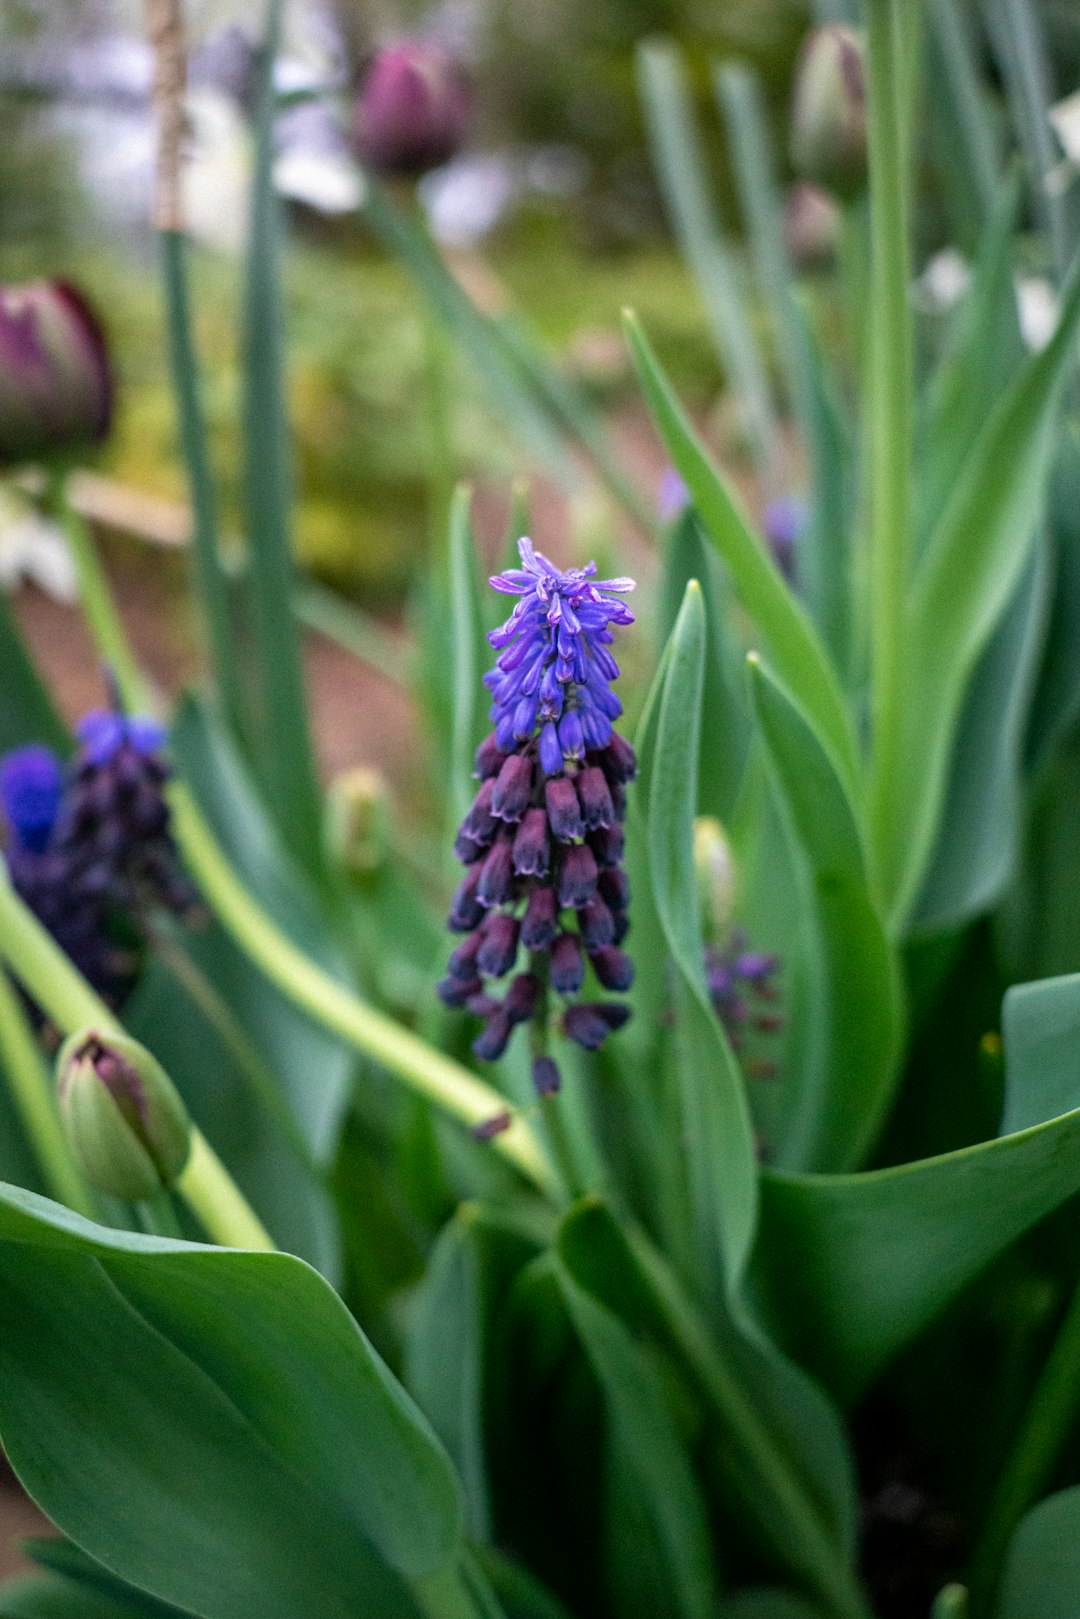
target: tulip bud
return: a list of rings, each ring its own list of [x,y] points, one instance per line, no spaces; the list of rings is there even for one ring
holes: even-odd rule
[[[854,195],[865,185],[867,161],[867,121],[864,46],[862,36],[848,26],[832,25],[811,31],[804,42],[796,69],[792,115],[791,152],[793,165],[800,175],[842,196]]]
[[[835,259],[838,246],[841,221],[839,209],[833,197],[816,185],[802,182],[791,187],[785,195],[782,212],[782,228],[785,245],[793,267],[798,273],[811,273],[828,268]]]
[[[113,384],[104,338],[96,317],[77,291],[65,282],[40,281],[19,287],[0,287],[0,465],[11,465],[99,442],[105,436],[111,419]]]
[[[145,1048],[125,1036],[86,1030],[69,1037],[58,1053],[56,1069],[60,1108],[68,1138],[90,1182],[101,1191],[128,1202],[150,1200],[172,1187],[182,1172],[190,1151],[190,1124],[184,1104],[164,1070]]]
[[[709,939],[717,940],[726,938],[730,930],[735,908],[736,890],[736,872],[732,851],[720,821],[713,816],[700,816],[694,822],[694,855],[704,935]]]
[[[379,771],[361,765],[336,777],[329,788],[327,814],[327,833],[332,854],[346,871],[358,878],[369,876],[384,865],[389,834],[389,806],[385,779]]]
[[[367,70],[353,111],[352,142],[358,157],[377,173],[392,178],[415,179],[448,161],[460,148],[470,123],[471,97],[461,69],[446,49],[432,39],[403,39],[380,50]]]

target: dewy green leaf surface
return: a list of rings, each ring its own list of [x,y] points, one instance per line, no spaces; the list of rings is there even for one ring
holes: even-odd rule
[[[784,581],[762,538],[754,531],[737,498],[695,434],[635,317],[627,316],[627,333],[634,361],[650,412],[674,465],[687,486],[704,527],[729,568],[734,589],[755,625],[777,670],[788,685],[799,694],[809,716],[835,760],[850,792],[858,774],[854,738],[836,674],[805,612]]]
[[[420,1612],[408,1582],[444,1568],[457,1550],[460,1515],[458,1491],[447,1458],[415,1408],[370,1348],[342,1304],[317,1274],[289,1256],[208,1249],[106,1230],[17,1188],[0,1187],[0,1269],[5,1301],[4,1333],[0,1337],[0,1435],[9,1458],[28,1490],[70,1538],[119,1576],[205,1619],[290,1619],[314,1613],[351,1619],[358,1610],[411,1619]]]
[[[642,787],[645,794],[650,878],[657,909],[675,973],[676,1041],[689,1174],[702,1270],[710,1285],[736,1287],[752,1241],[756,1210],[756,1168],[749,1115],[740,1071],[710,1003],[705,988],[693,840],[706,630],[703,597],[696,580],[690,582],[657,679],[663,684],[650,698],[642,728]]]
[[[762,1172],[761,1235],[754,1261],[784,1343],[826,1386],[846,1397],[854,1397],[894,1354],[923,1330],[994,1257],[1080,1189],[1080,976],[1011,990],[1005,1005],[1006,1098],[1002,1136],[944,1155],[863,1174],[820,1176]]]
[[[803,872],[802,916],[809,929],[810,981],[797,1051],[798,1066],[786,1079],[790,1095],[775,1160],[780,1167],[825,1170],[857,1167],[872,1143],[892,1093],[902,1034],[901,1000],[897,965],[872,895],[860,831],[835,770],[795,702],[757,659],[751,659],[751,685],[760,725]]]

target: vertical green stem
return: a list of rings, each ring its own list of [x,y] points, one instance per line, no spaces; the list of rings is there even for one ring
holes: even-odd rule
[[[234,651],[234,639],[230,618],[227,581],[219,550],[217,504],[199,388],[198,365],[193,341],[184,235],[178,230],[163,230],[160,235],[166,316],[180,440],[187,471],[193,518],[194,571],[203,617],[207,647],[223,715],[237,738],[243,737],[243,700]]]
[[[70,1208],[90,1218],[97,1216],[95,1204],[73,1157],[63,1130],[46,1066],[22,1006],[7,974],[0,969],[0,1060],[21,1120],[51,1193]]]
[[[431,554],[441,572],[447,548],[447,538],[455,481],[455,458],[453,436],[453,418],[452,357],[446,337],[436,316],[428,308],[424,314],[425,352],[428,381],[429,415],[431,430],[432,468],[429,493],[430,507],[429,518]]]
[[[0,868],[0,958],[64,1035],[92,1027],[106,1035],[124,1033],[120,1022],[84,979],[11,887]],[[270,1249],[273,1243],[201,1133],[193,1127],[190,1159],[181,1178],[179,1189],[215,1242],[228,1246]]]
[[[912,329],[909,298],[910,262],[904,109],[905,71],[904,0],[866,0],[868,39],[869,136],[871,215],[870,362],[870,578],[871,705],[873,748],[870,814],[879,872],[888,893],[896,886],[903,863],[903,851],[896,846],[896,791],[903,744],[907,605],[911,544]]]
[[[50,504],[62,527],[74,560],[79,586],[80,600],[95,647],[114,674],[126,703],[133,709],[145,708],[147,701],[146,683],[134,660],[92,537],[86,523],[70,504],[62,475],[56,475],[50,487]]]
[[[1010,1538],[1024,1513],[1045,1488],[1080,1409],[1080,1290],[1078,1286],[1064,1316],[1007,1461],[996,1486],[972,1560],[970,1583],[972,1614],[977,1617],[988,1613]]]

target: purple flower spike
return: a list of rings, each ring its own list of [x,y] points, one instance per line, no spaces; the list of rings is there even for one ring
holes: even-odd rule
[[[13,840],[24,849],[36,854],[42,853],[49,842],[58,816],[63,788],[63,771],[59,760],[52,750],[42,745],[30,744],[6,755],[0,762],[0,805]]]
[[[482,785],[459,831],[454,850],[469,868],[451,907],[449,928],[468,935],[451,956],[449,972],[439,988],[444,1000],[486,1019],[472,1049],[484,1061],[501,1057],[517,1023],[535,1022],[543,1032],[547,1005],[546,984],[559,996],[575,997],[584,983],[586,951],[603,986],[617,992],[632,982],[632,965],[617,945],[628,931],[628,887],[621,870],[627,783],[636,773],[635,751],[612,729],[622,707],[611,686],[620,671],[612,655],[613,627],[630,624],[633,616],[619,597],[633,587],[630,579],[597,580],[595,565],[560,571],[525,539],[519,542],[520,565],[491,579],[495,590],[518,598],[508,620],[488,637],[497,652],[496,667],[483,678],[491,695],[493,732],[476,751],[476,773]],[[630,1013],[620,1002],[568,1008],[563,1026],[569,1037],[594,1050]],[[534,1078],[539,1094],[552,1094],[560,1086],[557,1066],[546,1056],[535,1059]],[[520,948],[529,954],[528,970],[515,975],[504,1001],[494,999],[485,983],[513,972]]]

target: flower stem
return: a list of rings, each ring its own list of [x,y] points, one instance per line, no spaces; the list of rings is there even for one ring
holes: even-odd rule
[[[7,881],[6,873],[0,864],[0,958],[65,1036],[91,1026],[106,1035],[124,1033],[122,1024],[78,972]],[[215,1242],[229,1246],[272,1249],[274,1244],[198,1130],[193,1125],[191,1157],[180,1181],[180,1190]]]
[[[1080,1289],[1078,1285],[1063,1318],[1006,1463],[999,1478],[972,1559],[969,1584],[972,1615],[979,1616],[989,1611],[1008,1543],[1021,1517],[1047,1484],[1080,1407]]]
[[[174,783],[169,792],[174,828],[186,862],[208,903],[237,944],[280,990],[314,1019],[471,1128],[506,1110],[505,1098],[454,1061],[367,1004],[310,960],[268,917],[238,879],[182,783]],[[524,1117],[516,1113],[509,1128],[494,1138],[492,1145],[546,1194],[557,1195],[558,1188],[548,1159]]]
[[[95,1202],[74,1159],[62,1126],[47,1069],[23,1008],[7,974],[0,969],[0,1060],[21,1120],[52,1195],[73,1210],[90,1218],[98,1217]]]
[[[910,259],[904,97],[905,73],[904,0],[866,0],[868,48],[871,268],[869,303],[870,377],[870,570],[871,711],[873,724],[873,761],[870,801],[871,828],[880,876],[889,899],[902,880],[905,852],[897,835],[897,782],[903,743],[907,602],[911,546],[912,327],[909,293]]]
[[[145,706],[146,683],[135,662],[93,541],[84,519],[74,509],[67,496],[66,483],[62,475],[55,475],[51,482],[48,502],[65,534],[76,568],[81,604],[96,650],[114,674],[126,702],[134,710]]]

